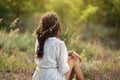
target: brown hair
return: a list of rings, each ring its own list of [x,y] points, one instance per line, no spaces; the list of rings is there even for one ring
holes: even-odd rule
[[[36,31],[37,37],[39,44],[37,48],[36,55],[37,58],[42,58],[43,54],[44,54],[43,49],[46,38],[47,39],[50,37],[59,37],[61,32],[61,28],[60,23],[57,16],[55,12],[50,12],[46,13],[46,14],[42,16],[42,18],[40,22],[40,24],[37,30]]]

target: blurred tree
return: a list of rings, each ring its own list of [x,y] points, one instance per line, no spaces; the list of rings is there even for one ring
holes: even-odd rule
[[[110,27],[119,27],[120,29],[120,22],[119,24],[120,20],[120,0],[98,0],[100,1],[94,0],[89,0],[92,1],[88,4],[92,4],[99,7],[99,12],[98,12],[96,20],[97,20],[99,23],[101,19],[101,23],[102,21],[104,25],[105,24]]]
[[[57,0],[48,0],[48,3],[45,4],[45,7],[47,11],[51,11],[52,10],[56,12],[57,12],[57,13],[60,17],[60,18],[62,21],[64,23],[68,21],[71,23],[73,23],[73,26],[75,24],[79,24],[79,23],[84,21],[84,22],[88,20],[89,17],[90,19],[90,15],[91,16],[97,12],[98,8],[97,6],[92,6],[94,5],[88,4],[86,5],[85,1],[83,0],[76,0],[72,1],[68,0],[63,1],[59,0],[55,1]]]
[[[17,18],[20,18],[21,16],[22,15],[32,13],[36,11],[37,10],[39,9],[37,8],[41,9],[39,8],[41,4],[42,6],[43,5],[45,0],[40,1],[42,0],[9,0],[3,1],[5,0],[0,0],[0,18],[3,18],[3,21],[0,25],[1,27],[0,28],[5,27],[9,27],[10,22]],[[40,2],[42,3],[39,5],[37,4],[40,3]],[[7,28],[8,30],[10,29],[8,28]]]
[[[111,30],[110,31],[109,36],[111,39],[115,39],[115,41],[119,43],[116,43],[119,45],[120,44],[119,40],[120,42],[120,34],[119,36],[120,28],[120,0],[98,0],[100,1],[93,0],[92,4],[93,3],[95,4],[93,5],[98,5],[100,9],[99,8],[99,13],[97,15],[96,20],[97,22],[97,18],[100,23],[100,21],[104,23],[101,23],[109,28],[113,29]]]
[[[110,0],[108,1],[104,1],[104,2],[107,6],[103,9],[107,11],[107,16],[106,14],[107,18],[106,24],[112,27],[119,27],[120,29],[120,22],[119,24],[120,20],[120,0],[116,0],[112,1],[114,0]]]

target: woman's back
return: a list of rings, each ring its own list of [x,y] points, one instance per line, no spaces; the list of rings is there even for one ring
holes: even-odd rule
[[[44,54],[42,58],[36,58],[35,63],[36,61],[37,67],[37,69],[33,77],[34,80],[65,80],[65,77],[60,74],[63,74],[70,69],[69,68],[69,67],[65,60],[67,59],[67,53],[64,53],[65,52],[68,50],[64,51],[64,49],[63,50],[63,56],[61,53],[61,49],[63,44],[65,46],[63,41],[60,40],[55,37],[51,37],[49,38],[45,41],[44,48]],[[39,44],[37,40],[36,42],[35,51],[36,49]],[[40,73],[39,74],[39,75],[36,74]],[[62,48],[66,48],[64,47]],[[59,66],[60,65],[62,66]]]
[[[57,67],[57,63],[56,59],[57,55],[59,52],[59,48],[60,40],[59,40],[55,37],[50,37],[52,38],[48,38],[45,42],[44,47],[44,54],[42,58],[38,58],[38,60],[36,60],[37,66],[45,68],[53,68]],[[38,44],[38,43],[37,42],[37,44]]]

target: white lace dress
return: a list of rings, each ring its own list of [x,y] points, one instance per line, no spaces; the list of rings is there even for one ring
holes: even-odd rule
[[[64,73],[65,75],[66,71],[67,73],[69,69],[69,66],[67,62],[68,55],[66,46],[64,42],[60,40],[55,37],[51,37],[49,38],[45,41],[44,48],[44,53],[43,58],[36,58],[35,61],[37,65],[37,67],[33,75],[33,78],[31,79],[36,80],[66,80],[65,77]],[[36,41],[35,48],[35,53],[37,48],[37,47],[39,44],[37,39]]]

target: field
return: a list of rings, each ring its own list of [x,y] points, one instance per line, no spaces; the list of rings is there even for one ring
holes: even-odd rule
[[[68,50],[73,50],[77,52],[83,59],[83,61],[80,65],[83,71],[86,80],[119,80],[120,78],[120,50],[110,49],[110,48],[105,46],[101,41],[97,40],[82,40],[77,33],[72,33],[72,31],[70,31],[70,32],[66,30],[67,31],[63,33],[62,40],[64,40],[65,41],[68,48]],[[32,34],[28,32],[24,33],[19,33],[19,29],[12,30],[12,28],[10,32],[6,32],[5,30],[1,30],[0,33],[0,80],[31,80],[32,76],[33,73],[36,66],[36,65],[34,62],[34,57],[35,55],[34,50],[34,46],[35,38]]]

